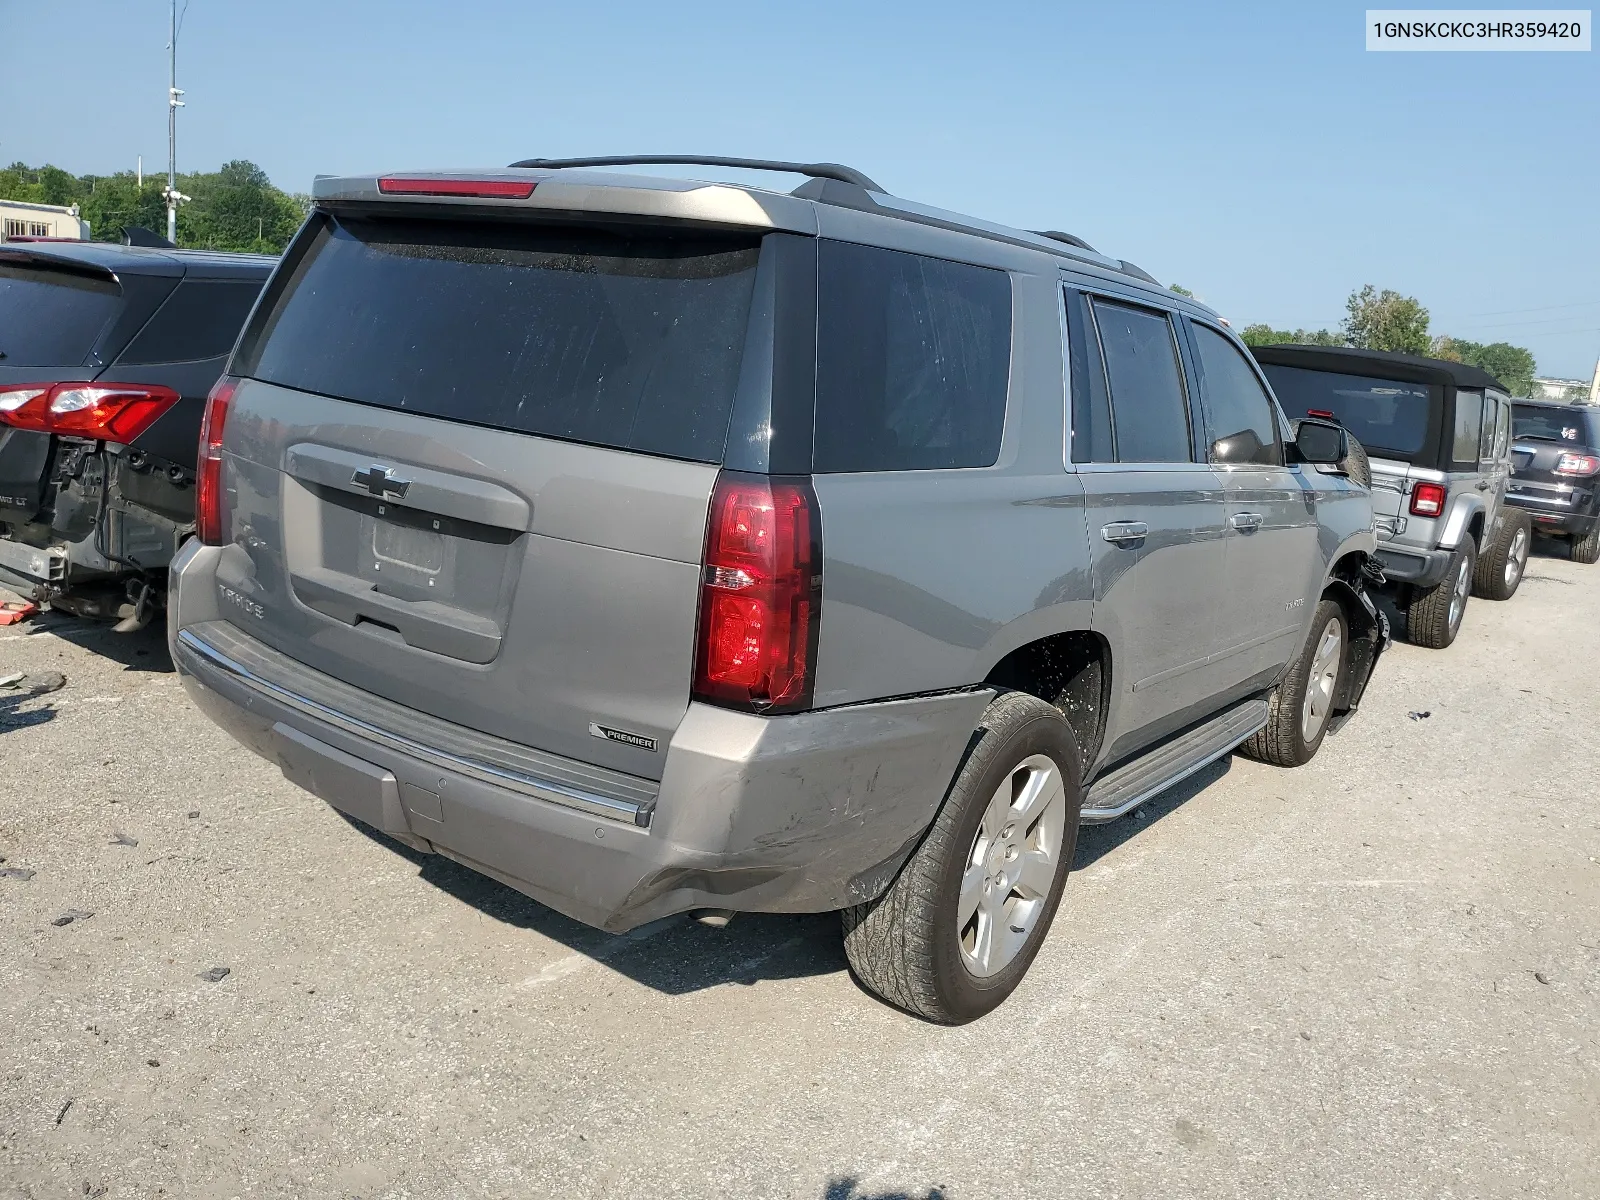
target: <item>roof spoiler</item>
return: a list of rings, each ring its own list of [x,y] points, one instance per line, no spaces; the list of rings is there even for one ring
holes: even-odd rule
[[[624,155],[575,158],[530,158],[508,164],[515,169],[551,169],[643,165],[674,165],[711,166],[798,174],[817,179],[831,179],[856,185],[870,191],[883,193],[884,189],[863,173],[847,166],[833,163],[803,163],[747,158],[685,155]]]

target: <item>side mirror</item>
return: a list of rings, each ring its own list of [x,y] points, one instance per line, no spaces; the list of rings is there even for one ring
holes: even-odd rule
[[[1265,448],[1257,433],[1252,429],[1248,429],[1217,439],[1212,446],[1212,460],[1218,463],[1248,463],[1260,461],[1261,452]]]
[[[1335,466],[1343,462],[1349,453],[1348,436],[1344,428],[1335,422],[1313,419],[1305,419],[1295,422],[1293,446],[1296,460],[1303,463],[1322,466]]]

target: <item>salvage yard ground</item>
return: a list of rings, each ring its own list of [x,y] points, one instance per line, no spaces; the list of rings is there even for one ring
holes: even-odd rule
[[[66,687],[35,699],[0,693],[0,1021],[0,1195],[22,1197],[523,1197],[531,1195],[845,1198],[1039,1196],[1594,1196],[1600,1188],[1600,571],[1542,555],[1512,603],[1472,602],[1457,646],[1442,653],[1397,644],[1382,664],[1361,713],[1298,772],[1226,760],[1113,826],[1086,831],[1057,927],[1014,1000],[965,1029],[934,1028],[884,1007],[850,982],[833,917],[740,917],[722,931],[678,921],[618,939],[587,929],[446,861],[397,848],[345,821],[198,716],[172,674],[157,630],[128,638],[52,615],[0,631],[0,673],[62,671]]]

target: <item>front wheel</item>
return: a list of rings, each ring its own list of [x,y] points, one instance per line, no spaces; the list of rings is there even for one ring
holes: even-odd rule
[[[1038,952],[1057,910],[1075,849],[1082,799],[1079,750],[1069,725],[1057,709],[1026,693],[1012,692],[997,697],[984,712],[972,746],[928,834],[880,899],[842,911],[846,956],[859,983],[890,1003],[936,1023],[962,1024],[993,1010],[1015,990]]]
[[[1510,599],[1518,589],[1524,573],[1532,539],[1532,522],[1525,512],[1507,514],[1498,532],[1476,565],[1473,580],[1473,595],[1499,602]]]
[[[1315,756],[1326,734],[1348,660],[1348,623],[1341,606],[1334,600],[1322,599],[1315,612],[1308,641],[1286,675],[1269,699],[1268,723],[1238,748],[1248,757],[1283,767],[1302,766]]]
[[[1466,605],[1470,595],[1477,557],[1475,545],[1468,536],[1452,557],[1444,578],[1436,585],[1427,589],[1414,589],[1407,608],[1407,637],[1413,643],[1427,648],[1442,649],[1452,644],[1459,632]]]

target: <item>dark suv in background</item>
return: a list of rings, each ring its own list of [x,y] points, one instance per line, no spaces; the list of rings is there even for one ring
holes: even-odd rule
[[[1568,539],[1572,560],[1590,565],[1600,559],[1600,408],[1517,399],[1513,405],[1513,476],[1506,501],[1528,513],[1539,533]]]
[[[121,617],[126,629],[141,625],[160,607],[167,565],[194,525],[195,468],[203,402],[276,260],[271,257],[92,243],[58,242],[0,246],[0,585],[81,615]]]

